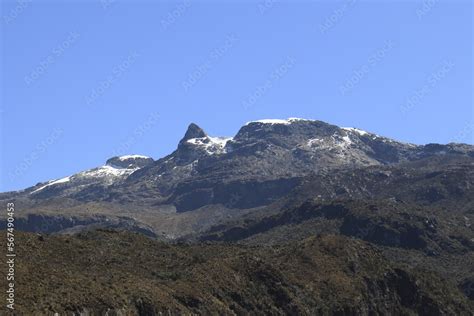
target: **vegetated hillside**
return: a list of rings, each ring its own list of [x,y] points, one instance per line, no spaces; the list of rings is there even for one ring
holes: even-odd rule
[[[233,315],[237,314],[364,315],[473,315],[473,305],[453,284],[420,267],[415,269],[389,262],[378,249],[366,242],[341,236],[315,236],[283,245],[261,247],[221,243],[215,244],[169,244],[153,240],[137,233],[98,230],[71,236],[46,236],[30,233],[19,233],[17,237],[16,298],[18,315],[68,315],[77,314],[103,315],[107,312],[111,315],[178,315],[187,313]],[[3,260],[0,266],[0,278],[5,281],[5,264]],[[5,241],[1,238],[0,247],[5,247]]]

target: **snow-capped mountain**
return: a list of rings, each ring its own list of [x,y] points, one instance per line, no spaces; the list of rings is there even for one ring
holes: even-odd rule
[[[147,156],[131,155],[111,158],[103,166],[37,185],[17,194],[33,200],[63,197],[81,201],[112,201],[123,204],[132,201],[149,205],[172,205],[180,211],[192,210],[209,204],[226,204],[230,200],[238,207],[250,207],[265,204],[289,192],[305,176],[342,168],[357,168],[368,166],[386,165],[408,161],[412,161],[435,155],[455,154],[460,155],[473,155],[473,146],[459,144],[439,145],[434,144],[422,146],[404,143],[356,128],[339,127],[321,121],[295,118],[275,119],[252,121],[243,125],[234,137],[213,137],[206,134],[204,130],[195,124],[190,124],[184,136],[173,153],[156,161]],[[246,200],[235,202],[235,195],[247,195]],[[252,198],[248,198],[248,190],[253,190]]]
[[[316,120],[291,118],[284,120],[263,120],[248,122],[232,137],[209,136],[197,124],[190,124],[184,136],[179,142],[176,150],[161,159],[155,160],[147,156],[131,155],[109,158],[103,166],[39,184],[25,190],[0,194],[0,200],[17,201],[28,208],[23,228],[40,232],[43,221],[53,222],[47,231],[58,231],[92,223],[124,226],[150,233],[157,230],[166,232],[168,237],[191,233],[247,211],[272,205],[290,196],[293,201],[313,196],[323,199],[333,199],[339,196],[363,198],[390,194],[378,192],[380,181],[387,181],[387,174],[391,175],[389,184],[396,191],[401,182],[406,189],[399,195],[413,199],[421,197],[429,201],[444,196],[443,190],[455,190],[452,192],[468,192],[470,179],[458,184],[439,180],[437,184],[448,188],[433,187],[416,184],[416,190],[410,185],[426,178],[439,176],[460,180],[466,166],[474,157],[474,146],[463,144],[440,144],[417,145],[401,142],[356,128],[340,127]],[[444,163],[450,164],[454,161],[453,171],[445,175]],[[415,174],[420,166],[426,169],[420,174]],[[462,168],[457,168],[458,160]]]

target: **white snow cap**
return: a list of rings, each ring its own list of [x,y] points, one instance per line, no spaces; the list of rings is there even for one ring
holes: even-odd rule
[[[354,132],[362,136],[369,134],[369,133],[363,130],[355,128],[349,127],[342,127],[343,130],[347,131]]]
[[[204,148],[208,154],[223,153],[225,153],[225,147],[228,141],[232,140],[232,138],[228,137],[215,137],[205,136],[207,137],[195,138],[194,138],[187,140],[187,143],[190,143],[194,145],[199,146]]]
[[[124,161],[130,159],[136,159],[138,158],[149,159],[150,157],[142,155],[126,155],[118,157],[119,160]]]
[[[69,182],[70,181],[70,177],[69,176],[67,177],[55,180],[52,180],[50,181],[45,185],[31,192],[30,194],[38,192],[42,190],[47,187],[58,184],[63,183]]]
[[[105,183],[112,184],[115,179],[125,177],[131,174],[141,168],[137,167],[129,167],[125,168],[109,165],[104,165],[96,168],[84,171],[78,173],[61,179],[48,181],[46,184],[29,193],[32,194],[37,193],[42,190],[46,188],[51,186],[55,186],[59,184],[70,182],[74,182],[78,180],[91,179],[101,179]],[[144,156],[132,155],[127,157],[137,158],[134,156],[138,156],[138,158],[148,158]],[[128,158],[123,158],[123,160],[130,159]]]
[[[84,171],[77,174],[77,175],[85,177],[108,177],[106,176],[118,177],[126,175],[128,175],[139,169],[138,167],[132,168],[124,168],[113,166],[107,165],[106,165],[93,169]]]
[[[285,120],[279,119],[265,119],[247,122],[246,125],[253,123],[271,124],[271,125],[275,124],[279,124],[288,125],[295,122],[302,121],[314,121],[314,120],[298,118],[289,118]]]

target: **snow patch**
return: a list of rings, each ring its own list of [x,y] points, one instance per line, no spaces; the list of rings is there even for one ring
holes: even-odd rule
[[[100,167],[89,170],[83,171],[74,175],[66,177],[61,179],[49,181],[47,184],[31,192],[30,194],[36,193],[48,187],[63,183],[84,179],[92,178],[93,179],[100,179],[107,183],[111,184],[114,180],[118,178],[127,176],[131,174],[141,168],[122,168],[115,166],[105,165]]]
[[[292,122],[305,121],[310,122],[315,121],[315,120],[300,118],[296,118],[292,117],[294,118],[288,118],[288,120],[287,121],[291,123]]]
[[[353,143],[352,142],[350,138],[348,137],[350,136],[345,135],[347,136],[343,136],[342,138],[345,143],[349,145]]]
[[[287,125],[291,123],[287,120],[275,119],[261,119],[263,120],[252,121],[245,124],[248,125],[252,123],[258,123],[274,125],[275,124],[280,124]]]
[[[121,161],[124,161],[130,159],[135,159],[140,158],[144,159],[148,159],[151,157],[140,155],[123,155],[125,156],[121,156],[117,158]]]
[[[332,140],[332,144],[333,148],[338,148],[341,150],[345,150],[353,144],[353,142],[349,136],[350,135],[345,135],[343,136],[337,133],[336,133],[331,136]]]
[[[248,125],[254,123],[270,124],[271,125],[277,124],[288,125],[295,122],[302,121],[314,121],[312,120],[300,118],[289,118],[285,120],[281,119],[265,119],[247,122],[245,125]]]
[[[81,172],[77,174],[78,176],[87,177],[105,177],[110,176],[117,177],[121,176],[128,175],[139,169],[140,168],[122,168],[114,166],[106,165],[101,167]]]
[[[35,190],[30,193],[31,194],[38,192],[46,188],[47,187],[58,184],[63,183],[69,182],[70,181],[70,177],[69,176],[67,177],[56,180],[52,180],[50,181],[45,185]]]
[[[218,154],[225,153],[225,147],[227,143],[228,142],[232,140],[232,138],[220,137],[215,137],[205,136],[207,137],[195,138],[194,138],[187,140],[187,144],[188,143],[204,148],[208,154]]]
[[[307,142],[307,146],[311,146],[310,147],[314,145],[316,143],[321,143],[325,141],[322,139],[316,138],[312,138],[314,139],[309,139]]]
[[[215,144],[224,148],[228,141],[232,140],[232,138],[231,137],[225,138],[227,137],[209,137],[208,135],[208,137],[211,141],[211,143]]]
[[[369,134],[369,133],[363,130],[355,128],[349,127],[342,127],[343,130],[347,131],[354,132],[362,136]]]

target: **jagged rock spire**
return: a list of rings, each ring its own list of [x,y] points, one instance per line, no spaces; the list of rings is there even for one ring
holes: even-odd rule
[[[206,137],[207,135],[204,131],[204,130],[194,123],[191,123],[188,127],[188,128],[183,138],[180,142],[181,143],[185,142],[190,139]]]

